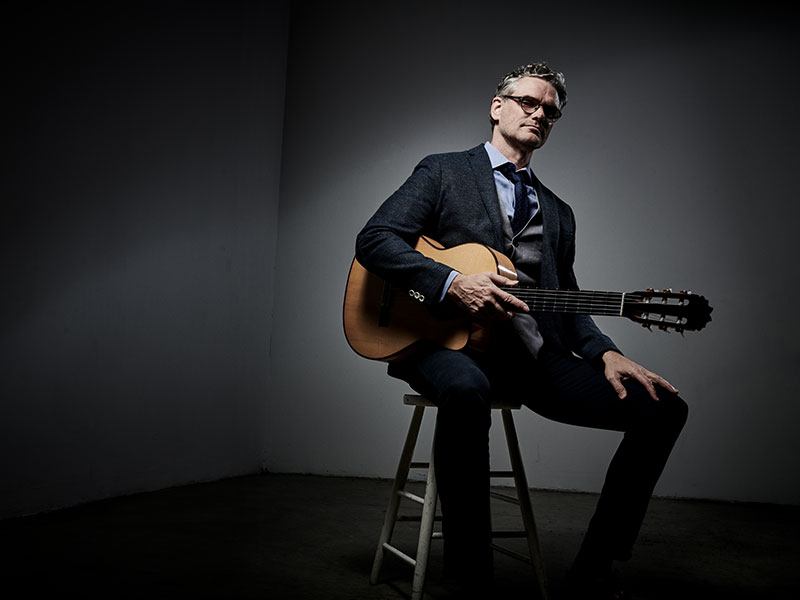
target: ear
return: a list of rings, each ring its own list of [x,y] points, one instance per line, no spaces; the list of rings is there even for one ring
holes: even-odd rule
[[[500,113],[502,108],[503,103],[503,99],[499,97],[495,96],[491,101],[490,110],[490,115],[495,121],[499,121],[500,117]]]

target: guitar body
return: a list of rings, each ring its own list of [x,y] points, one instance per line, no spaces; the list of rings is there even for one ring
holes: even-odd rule
[[[411,290],[394,287],[378,276],[367,271],[355,258],[350,269],[345,292],[343,320],[346,338],[352,349],[361,356],[375,360],[392,361],[406,356],[417,342],[428,340],[447,348],[459,350],[481,336],[482,329],[473,326],[467,316],[448,319],[433,318],[427,306]],[[463,274],[472,274],[490,271],[499,273],[510,279],[516,279],[516,273],[509,259],[502,254],[484,245],[472,243],[446,248],[429,238],[422,236],[414,248],[427,257],[449,266]]]

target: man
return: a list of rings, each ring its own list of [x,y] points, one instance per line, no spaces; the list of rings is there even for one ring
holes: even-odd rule
[[[519,401],[541,415],[565,423],[625,432],[623,439],[611,462],[599,501],[567,580],[569,590],[578,598],[628,598],[612,568],[613,560],[628,560],[654,487],[687,416],[687,407],[667,380],[626,358],[588,316],[529,312],[527,305],[498,286],[515,284],[497,273],[461,274],[412,250],[420,235],[427,235],[448,247],[474,241],[500,250],[513,261],[521,283],[545,288],[578,289],[572,266],[575,254],[575,224],[572,210],[534,176],[530,166],[531,155],[545,144],[568,99],[563,76],[542,62],[518,68],[502,79],[490,104],[491,141],[467,151],[426,157],[402,186],[384,202],[357,237],[356,254],[363,266],[400,286],[417,291],[436,312],[461,310],[492,325],[489,349],[454,351],[428,344],[405,360],[389,364],[389,373],[404,380],[438,405],[435,463],[443,516],[445,576],[470,588],[490,585],[493,562],[490,548],[488,431],[491,423],[490,404],[496,397]]]

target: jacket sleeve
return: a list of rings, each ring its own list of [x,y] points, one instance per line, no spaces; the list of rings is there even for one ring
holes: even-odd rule
[[[368,270],[397,285],[418,291],[423,295],[425,304],[434,304],[438,298],[451,269],[424,256],[413,249],[420,235],[435,232],[441,194],[441,162],[436,156],[429,156],[419,163],[404,184],[382,204],[356,237],[356,258]]]

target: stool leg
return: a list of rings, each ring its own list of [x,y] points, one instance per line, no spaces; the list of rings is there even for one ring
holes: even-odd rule
[[[417,406],[414,411],[397,469],[393,487],[389,501],[382,530],[380,536],[370,578],[372,584],[376,584],[385,554],[384,545],[390,542],[396,521],[401,498],[398,492],[404,488],[407,481],[416,443],[421,424],[425,406]]]
[[[420,525],[418,544],[412,589],[411,600],[421,600],[423,593],[432,536],[438,497],[438,489],[435,475],[434,460],[435,434],[434,435],[428,469],[423,508]]]
[[[538,581],[541,598],[547,600],[548,596],[547,589],[546,574],[540,550],[538,536],[530,498],[528,485],[519,447],[518,439],[511,410],[502,408],[502,416],[511,463],[524,526],[526,530],[531,561]]]

